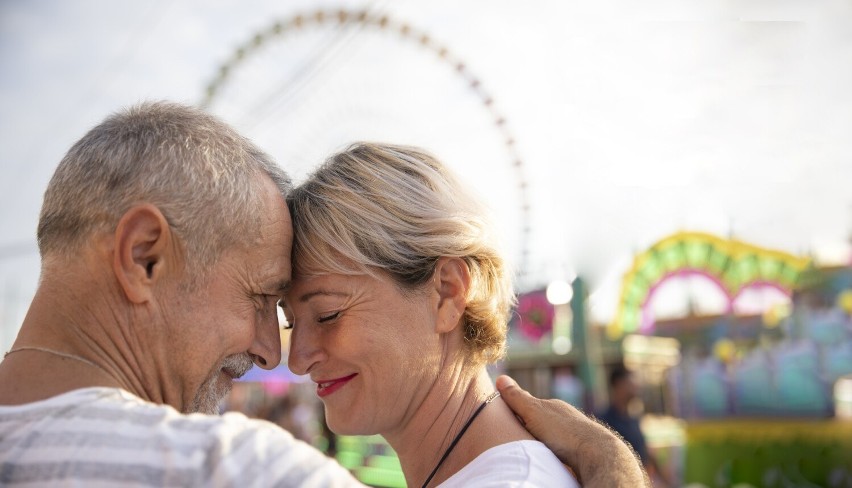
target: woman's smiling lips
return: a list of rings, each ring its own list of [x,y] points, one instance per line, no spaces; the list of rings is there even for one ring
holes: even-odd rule
[[[341,388],[357,375],[357,373],[353,373],[353,374],[335,379],[321,380],[314,380],[317,384],[317,395],[320,397],[325,397],[335,392]]]

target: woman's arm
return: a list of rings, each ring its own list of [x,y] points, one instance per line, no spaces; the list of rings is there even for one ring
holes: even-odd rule
[[[529,431],[555,453],[558,458],[575,472],[582,486],[589,488],[608,487],[652,487],[635,453],[616,433],[591,419],[575,408],[560,400],[541,400],[521,389],[513,379],[507,376],[500,376],[496,383],[503,399]]]

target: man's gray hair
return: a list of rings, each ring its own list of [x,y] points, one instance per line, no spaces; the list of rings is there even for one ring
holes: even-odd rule
[[[169,102],[147,102],[116,113],[91,130],[72,147],[60,163],[46,190],[38,227],[38,244],[42,258],[55,253],[70,256],[92,234],[99,231],[112,232],[123,214],[134,205],[148,202],[159,208],[183,244],[189,266],[196,272],[201,271],[200,264],[211,265],[226,248],[238,243],[247,243],[258,233],[263,209],[259,190],[262,177],[268,177],[275,183],[285,198],[292,187],[289,177],[269,156],[220,120],[195,108]]]

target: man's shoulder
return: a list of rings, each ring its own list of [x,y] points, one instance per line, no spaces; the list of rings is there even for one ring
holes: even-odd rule
[[[5,453],[0,463],[0,484],[31,483],[49,484],[69,477],[82,482],[80,475],[93,482],[130,482],[154,486],[195,486],[213,484],[232,486],[236,480],[254,480],[261,484],[285,482],[298,485],[311,480],[349,485],[352,480],[339,465],[274,424],[235,413],[218,416],[180,413],[171,407],[149,403],[122,390],[100,388],[77,391],[32,404],[0,408],[0,451]],[[246,465],[252,467],[251,473],[245,472]],[[118,481],[114,476],[129,477]]]
[[[7,428],[22,435],[28,431],[43,431],[56,432],[67,429],[79,436],[94,436],[103,435],[115,438],[123,437],[137,446],[154,444],[163,450],[173,446],[197,449],[206,445],[229,444],[228,439],[237,436],[244,438],[255,435],[277,437],[276,442],[287,443],[294,440],[289,433],[270,423],[254,419],[250,419],[239,413],[230,413],[220,416],[197,414],[182,414],[170,406],[151,403],[120,389],[110,388],[88,388],[69,392],[46,400],[18,406],[0,408],[0,417]]]

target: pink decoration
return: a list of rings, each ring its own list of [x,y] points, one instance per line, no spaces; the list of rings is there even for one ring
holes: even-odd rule
[[[525,294],[519,296],[517,310],[519,317],[519,327],[521,332],[525,338],[531,341],[536,342],[540,341],[543,336],[552,331],[554,316],[554,306],[548,302],[543,291],[538,291]]]

